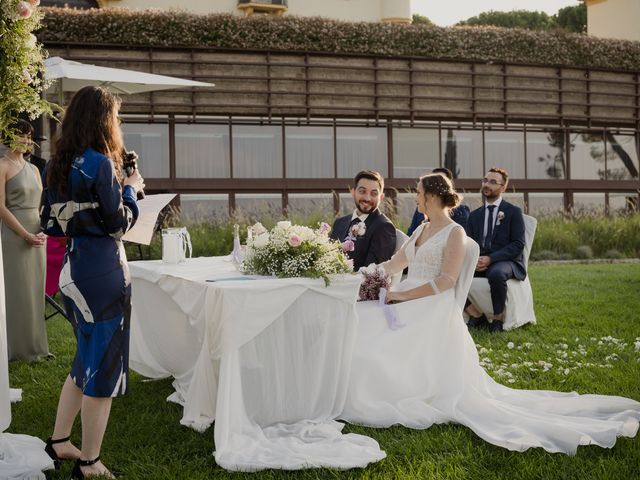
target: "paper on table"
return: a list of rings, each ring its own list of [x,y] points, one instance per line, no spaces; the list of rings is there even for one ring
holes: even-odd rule
[[[153,236],[154,230],[159,213],[177,194],[157,194],[155,195],[146,195],[144,199],[138,201],[139,216],[135,224],[122,238],[123,240],[134,243],[149,245]]]

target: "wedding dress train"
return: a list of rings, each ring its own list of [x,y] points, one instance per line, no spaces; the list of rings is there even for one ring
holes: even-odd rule
[[[392,305],[398,320],[406,326],[397,330],[389,329],[381,307],[375,302],[358,302],[359,323],[346,406],[341,418],[351,423],[379,427],[399,424],[412,428],[423,429],[439,423],[455,422],[467,426],[487,442],[515,451],[523,451],[533,447],[541,447],[550,452],[576,453],[577,446],[593,444],[611,448],[619,436],[633,437],[637,432],[640,415],[640,403],[624,397],[512,389],[497,383],[481,368],[475,344],[463,321],[460,307],[456,301],[453,288],[441,289],[442,293]],[[390,264],[409,263],[409,274],[397,289],[406,290],[447,276],[442,274],[452,262],[457,264],[456,279],[461,270],[460,252],[453,251],[448,241],[451,232],[460,227],[452,223],[416,248],[415,243],[422,230],[418,229]]]

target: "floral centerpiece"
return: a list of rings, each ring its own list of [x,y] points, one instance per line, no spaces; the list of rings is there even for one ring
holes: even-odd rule
[[[329,224],[321,223],[318,229],[313,229],[305,226],[293,225],[288,221],[282,221],[269,231],[260,222],[250,227],[251,234],[247,241],[246,253],[240,269],[245,273],[281,277],[300,277],[323,278],[327,286],[330,282],[329,275],[353,272],[352,263],[343,252],[340,242],[331,240],[328,235],[330,230]]]

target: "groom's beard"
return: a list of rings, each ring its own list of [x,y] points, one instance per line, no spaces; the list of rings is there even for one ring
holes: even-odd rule
[[[369,214],[373,212],[377,207],[377,206],[372,203],[363,201],[361,201],[357,204],[357,208],[360,213],[365,214]]]

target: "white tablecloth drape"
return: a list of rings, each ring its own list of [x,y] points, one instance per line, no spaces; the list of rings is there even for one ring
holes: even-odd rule
[[[180,265],[165,265],[160,262],[130,262],[133,303],[130,364],[133,369],[150,378],[173,376],[176,392],[169,398],[185,406],[181,423],[203,432],[215,419],[215,458],[217,463],[228,470],[253,471],[268,468],[295,469],[324,466],[344,469],[365,466],[386,456],[373,439],[361,435],[341,433],[342,424],[334,420],[342,411],[346,397],[352,350],[358,321],[354,305],[360,278],[349,275],[335,277],[327,288],[322,280],[258,278],[244,281],[226,257],[191,259]]]
[[[42,470],[53,468],[53,463],[49,457],[44,451],[44,442],[36,437],[18,434],[3,433],[9,426],[11,422],[11,401],[19,401],[22,393],[17,389],[9,389],[8,360],[6,325],[5,292],[3,269],[1,238],[0,241],[0,480],[44,480],[45,476]]]

